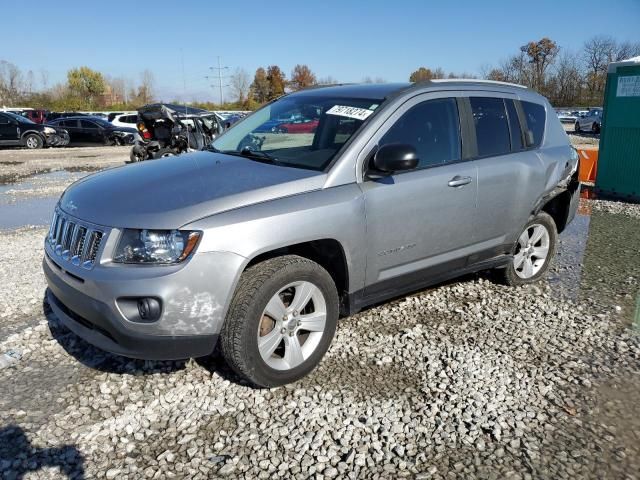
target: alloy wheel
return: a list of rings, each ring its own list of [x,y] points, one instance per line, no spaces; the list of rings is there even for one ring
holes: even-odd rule
[[[513,261],[515,272],[519,278],[528,279],[536,275],[543,267],[548,257],[550,244],[550,236],[546,227],[540,224],[532,224],[525,229],[518,239],[514,256]]]
[[[311,356],[318,346],[321,340],[325,329],[327,317],[326,301],[320,289],[312,283],[307,281],[298,281],[287,285],[278,291],[267,303],[260,320],[257,334],[258,338],[258,348],[262,359],[270,367],[276,370],[290,370],[300,365]]]

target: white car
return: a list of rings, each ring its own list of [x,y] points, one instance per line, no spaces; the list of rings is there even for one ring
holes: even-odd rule
[[[594,134],[599,134],[601,129],[602,124],[603,108],[590,108],[586,114],[579,116],[576,120],[574,124],[574,131],[578,133],[581,132],[590,132]]]
[[[123,127],[136,128],[138,117],[137,112],[126,112],[115,116],[111,123],[116,126]]]

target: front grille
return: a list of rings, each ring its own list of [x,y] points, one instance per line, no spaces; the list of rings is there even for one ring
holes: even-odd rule
[[[90,269],[94,266],[100,247],[104,235],[103,231],[83,223],[57,209],[55,210],[47,240],[54,254],[63,260],[86,269]]]

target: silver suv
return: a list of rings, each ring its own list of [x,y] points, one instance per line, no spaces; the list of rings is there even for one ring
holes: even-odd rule
[[[258,386],[275,386],[292,382],[309,373],[321,360],[331,343],[338,319],[373,304],[470,272],[494,268],[510,286],[534,282],[544,275],[555,252],[558,234],[575,216],[579,194],[577,175],[578,158],[548,101],[531,90],[514,85],[479,81],[435,81],[419,84],[347,85],[310,89],[282,97],[247,117],[213,142],[209,150],[107,170],[77,181],[60,197],[45,245],[44,270],[49,284],[48,301],[55,314],[73,332],[100,348],[130,357],[149,359],[177,359],[210,355],[218,342],[229,366]],[[275,124],[293,116],[306,121],[280,128]]]

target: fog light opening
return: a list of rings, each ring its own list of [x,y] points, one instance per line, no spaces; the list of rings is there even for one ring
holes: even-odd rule
[[[146,321],[153,321],[157,320],[160,316],[161,311],[161,307],[159,301],[154,298],[140,298],[137,302],[138,313],[141,320]]]

